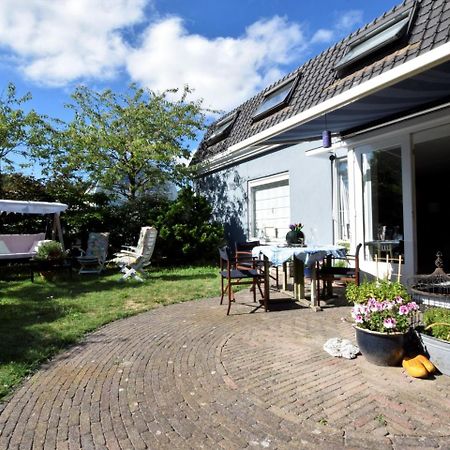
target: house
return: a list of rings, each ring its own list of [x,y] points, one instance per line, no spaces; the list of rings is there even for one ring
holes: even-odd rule
[[[398,270],[398,264],[391,260],[401,255],[401,271],[404,280],[413,274],[433,272],[436,250],[442,250],[450,268],[450,223],[446,213],[448,190],[446,179],[450,172],[450,2],[443,0],[407,0],[352,34],[253,97],[211,125],[192,160],[198,171],[197,187],[214,205],[216,218],[225,222],[229,240],[255,239],[283,243],[290,222],[303,222],[306,239],[309,243],[348,241],[353,250],[359,242],[363,243],[361,269],[375,275],[380,269],[380,260],[386,261],[384,269]]]

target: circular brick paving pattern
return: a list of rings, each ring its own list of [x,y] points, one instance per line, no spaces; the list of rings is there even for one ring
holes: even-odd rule
[[[225,316],[226,307],[211,299],[169,306],[113,323],[88,336],[84,342],[57,357],[24,383],[3,407],[0,417],[0,448],[139,449],[207,449],[274,448],[285,449],[308,448],[450,448],[450,377],[438,376],[428,381],[408,378],[401,368],[382,368],[368,364],[361,356],[354,360],[332,358],[322,350],[323,343],[331,337],[353,338],[352,327],[340,319],[350,311],[345,307],[333,307],[317,313],[305,308],[294,308],[265,313],[259,310],[252,314],[252,305],[242,293],[240,302],[232,307],[232,316]]]

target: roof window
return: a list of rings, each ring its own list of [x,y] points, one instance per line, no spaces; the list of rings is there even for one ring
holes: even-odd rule
[[[266,93],[261,103],[253,115],[253,119],[257,120],[267,116],[280,109],[288,104],[299,79],[299,75],[288,79],[282,84],[277,86]]]
[[[408,33],[415,15],[416,3],[405,9],[391,19],[383,23],[373,30],[361,36],[349,44],[346,52],[343,58],[336,64],[335,69],[339,70],[343,69],[370,54],[385,46],[398,40]]]
[[[228,136],[230,132],[239,113],[239,110],[231,115],[217,122],[215,126],[214,125],[214,130],[212,134],[206,139],[206,145],[212,145],[218,142]]]

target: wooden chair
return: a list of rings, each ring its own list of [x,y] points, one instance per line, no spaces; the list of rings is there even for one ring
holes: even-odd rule
[[[264,274],[257,270],[255,265],[249,268],[248,266],[238,268],[237,257],[232,257],[228,247],[219,248],[220,262],[221,288],[221,299],[220,304],[222,304],[225,294],[228,293],[228,304],[227,315],[229,315],[232,301],[235,301],[234,293],[232,287],[233,285],[252,284],[253,286],[253,299],[256,303],[256,286],[257,286],[262,297],[264,297],[261,287],[261,282],[264,278]]]
[[[323,288],[322,292],[326,291],[327,285],[331,285],[335,281],[347,282],[353,282],[359,285],[360,283],[359,254],[362,246],[361,242],[356,246],[355,255],[348,254],[344,257],[340,258],[334,257],[327,257],[327,260],[321,264],[317,263],[316,271],[317,283],[317,289],[318,299],[320,296],[320,281],[323,281]],[[346,262],[346,267],[336,266],[335,264],[339,261]]]
[[[247,269],[255,267],[263,273],[264,273],[264,262],[261,260],[256,260],[252,255],[252,251],[254,247],[261,245],[259,241],[248,241],[244,242],[235,242],[235,253],[237,264],[237,268]],[[275,267],[275,276],[269,274],[270,278],[275,280],[277,289],[279,288],[278,279],[278,267]]]

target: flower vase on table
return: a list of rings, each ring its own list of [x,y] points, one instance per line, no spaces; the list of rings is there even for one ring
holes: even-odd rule
[[[304,238],[305,240],[304,234],[302,231],[303,225],[299,223],[297,224],[293,224],[289,226],[290,230],[286,235],[286,241],[288,245],[303,245],[304,243]]]

